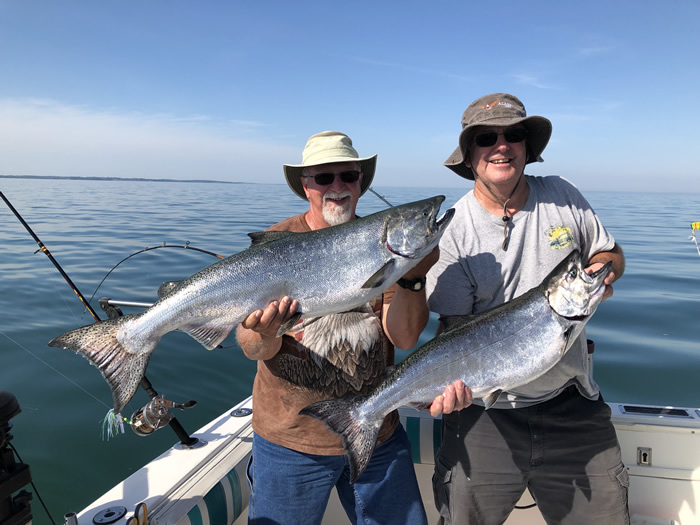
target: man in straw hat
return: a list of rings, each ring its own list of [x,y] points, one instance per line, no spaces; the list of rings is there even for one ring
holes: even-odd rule
[[[405,350],[413,346],[427,322],[428,312],[423,286],[426,272],[439,256],[438,248],[404,276],[406,288],[394,286],[358,311],[325,316],[303,327],[302,331],[276,338],[279,326],[292,317],[298,305],[294,298],[282,297],[263,310],[254,311],[237,329],[238,341],[247,356],[259,362],[253,388],[253,452],[248,471],[251,490],[249,509],[249,523],[314,524],[321,522],[331,491],[335,485],[342,504],[352,523],[423,524],[427,521],[417,484],[408,439],[395,411],[387,416],[380,431],[377,448],[367,469],[353,486],[349,481],[349,473],[341,440],[317,420],[297,413],[312,402],[364,392],[382,380],[385,367],[394,363],[394,345]],[[310,203],[307,211],[272,226],[269,230],[301,232],[324,228],[354,219],[358,199],[369,188],[375,173],[376,155],[362,158],[353,147],[351,139],[343,133],[329,131],[314,135],[307,142],[300,165],[283,165],[286,181],[294,193]]]
[[[547,523],[596,524],[628,524],[627,479],[609,409],[603,401],[588,368],[587,340],[584,332],[556,366],[540,378],[514,391],[502,393],[492,409],[485,410],[481,400],[457,399],[451,407],[443,408],[443,438],[433,479],[436,503],[445,524],[501,524],[506,520],[526,488],[531,492]],[[589,274],[612,260],[613,271],[606,279],[605,298],[613,294],[611,284],[625,271],[622,251],[578,190],[561,177],[536,177],[524,174],[525,165],[539,160],[553,130],[548,118],[527,115],[521,100],[511,95],[497,92],[477,99],[464,111],[458,146],[444,164],[463,178],[474,181],[474,187],[454,205],[456,213],[440,242],[440,260],[429,270],[427,290],[430,308],[444,316],[479,313],[508,301],[539,285],[549,272],[575,248],[583,254]],[[430,412],[437,415],[439,408],[435,403]]]

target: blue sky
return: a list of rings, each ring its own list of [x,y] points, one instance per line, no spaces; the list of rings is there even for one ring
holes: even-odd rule
[[[456,146],[461,116],[468,103],[481,95],[501,91],[513,93],[524,101],[529,114],[546,115],[555,127],[542,164],[528,165],[528,174],[565,176],[585,191],[700,191],[700,0],[478,1],[271,1],[0,0],[0,174],[146,177],[283,183],[281,163],[299,163],[307,137],[324,129],[348,132],[361,155],[379,154],[375,186],[471,187],[441,164]]]

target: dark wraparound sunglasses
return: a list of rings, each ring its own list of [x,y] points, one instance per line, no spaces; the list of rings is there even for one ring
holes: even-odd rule
[[[323,186],[332,184],[336,175],[340,177],[343,183],[351,184],[350,183],[358,182],[361,172],[353,170],[354,171],[345,171],[337,174],[331,173],[322,173],[315,175],[301,175],[306,178],[313,178],[316,184]]]
[[[475,135],[472,140],[478,147],[489,147],[495,145],[498,139],[498,136],[502,135],[508,143],[516,143],[521,142],[527,138],[527,130],[523,128],[510,128],[512,129],[507,129],[500,133],[494,132],[486,132]]]

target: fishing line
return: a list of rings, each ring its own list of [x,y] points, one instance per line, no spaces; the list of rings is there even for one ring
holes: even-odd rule
[[[102,321],[97,314],[56,260],[14,207],[0,190],[0,197],[14,214],[20,222],[35,240],[39,246],[40,250],[44,252],[64,278],[76,295],[84,305],[96,322]],[[131,423],[130,421],[119,414],[114,414],[113,408],[110,408],[104,420],[104,424],[107,428],[108,437],[111,433],[111,429],[115,431],[121,430],[123,434],[123,422]],[[198,440],[189,436],[176,418],[172,417],[167,423],[176,434],[184,446],[190,446]],[[139,384],[149,395],[154,400],[158,395],[144,374]],[[184,248],[193,249],[197,251],[205,252],[222,259],[225,257],[201,249],[189,247],[189,241]],[[163,247],[173,247],[164,244]],[[53,369],[48,363],[44,363],[48,366]],[[58,373],[64,377],[61,373],[54,369]],[[79,388],[83,389],[76,384]]]
[[[102,440],[108,440],[116,435],[118,430],[124,434],[124,423],[131,425],[133,424],[132,420],[121,415],[116,415],[111,407],[54,367],[26,348],[7,334],[0,330],[0,334],[4,336],[19,347],[72,384],[89,396],[108,409],[107,415],[102,419]]]
[[[1,330],[0,329],[0,334],[4,336],[33,357],[38,360],[88,395],[108,408],[110,407],[92,394],[86,390],[38,356],[33,353],[17,341]],[[55,525],[55,522],[52,517],[33,479],[30,483],[40,503],[52,524]],[[12,443],[9,443],[10,448],[16,456],[20,463],[24,463],[15,447]]]
[[[47,248],[1,191],[0,196],[9,208],[37,243],[40,249],[51,261],[61,274],[77,296],[96,321],[101,321],[96,312],[92,309],[84,297]],[[0,330],[0,333],[48,367],[105,406],[110,407],[69,378],[45,361],[30,351],[18,342],[5,333]]]
[[[60,265],[52,255],[46,246],[42,242],[10,202],[4,195],[2,191],[0,191],[0,197],[6,204],[36,242],[41,250],[49,259],[54,265],[92,316],[96,321],[100,321],[99,317],[82,295],[70,278],[65,272]]]
[[[33,480],[29,482],[34,490],[34,491],[49,519],[53,525],[55,525],[55,522],[52,517]],[[10,448],[16,456],[21,465],[23,462],[18,452],[12,443],[8,443]]]
[[[82,391],[91,397],[104,406],[109,409],[111,407],[98,398],[78,384],[60,371],[25,347],[23,345],[1,330],[0,329],[0,334],[4,336],[20,348],[42,363]]]

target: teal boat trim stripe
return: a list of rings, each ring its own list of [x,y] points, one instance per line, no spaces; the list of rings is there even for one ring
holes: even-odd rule
[[[209,516],[209,522],[212,524],[225,524],[229,523],[227,520],[227,501],[222,482],[218,482],[204,497],[204,503],[206,504],[207,512]]]
[[[441,445],[442,439],[442,419],[433,419],[433,445],[434,459],[436,459]]]
[[[208,523],[214,525],[227,525],[234,522],[243,512],[244,508],[241,484],[239,475],[234,468],[211,489],[198,504],[189,511],[187,515],[191,525],[204,525],[203,513],[207,513]],[[233,516],[229,516],[229,507],[233,512]],[[230,486],[230,491],[226,489]]]
[[[408,417],[406,420],[406,430],[411,446],[412,459],[414,464],[419,464],[421,463],[420,424],[420,418]]]
[[[199,508],[196,505],[193,509],[188,512],[187,516],[190,522],[190,525],[203,525],[203,520],[202,515]]]
[[[232,488],[233,506],[234,514],[233,519],[234,521],[242,514],[243,510],[243,506],[241,485],[239,476],[236,470],[234,469],[227,474],[227,477]]]

